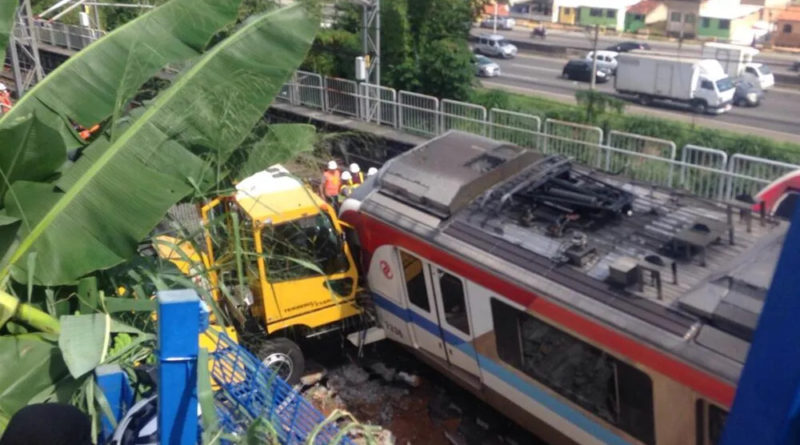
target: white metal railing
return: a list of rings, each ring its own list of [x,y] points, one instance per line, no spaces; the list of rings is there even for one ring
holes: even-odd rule
[[[415,134],[419,134],[429,136],[435,136],[440,134],[439,127],[439,103],[438,98],[421,94],[404,91],[400,91],[398,97],[399,121],[398,128]]]
[[[359,84],[359,93],[361,101],[362,119],[367,122],[388,125],[394,127],[398,127],[397,110],[397,91],[391,88],[365,83]]]
[[[353,117],[376,124],[390,126],[402,131],[425,137],[435,137],[451,129],[459,129],[548,153],[560,153],[588,166],[629,177],[635,180],[683,190],[705,198],[723,200],[742,194],[754,195],[763,187],[786,173],[800,168],[796,165],[747,155],[736,154],[729,157],[723,150],[687,144],[679,151],[673,141],[611,130],[605,143],[603,130],[598,127],[551,119],[543,121],[536,115],[498,109],[487,110],[482,106],[405,91],[342,79],[323,77],[314,73],[299,71],[283,88],[277,100]]]
[[[799,167],[795,165],[777,161],[741,154],[735,154],[730,157],[728,164],[728,171],[736,173],[736,177],[731,177],[727,187],[727,199],[732,199],[739,195],[745,194],[752,196],[764,187],[776,179],[790,172],[798,169]]]
[[[541,129],[541,120],[538,116],[499,109],[491,109],[489,112],[489,137],[498,140],[506,141],[523,147],[534,148],[538,147],[538,135]]]
[[[325,77],[323,80],[325,95],[325,111],[357,117],[359,116],[358,84],[354,81],[338,78]]]
[[[545,119],[543,134],[557,137],[553,138],[543,138],[540,149],[546,153],[557,153],[572,157],[580,162],[593,167],[601,167],[602,153],[601,147],[603,142],[603,130],[597,127],[552,119]],[[587,143],[595,147],[592,151],[586,149]]]
[[[726,182],[721,179],[718,175],[709,175],[705,171],[694,168],[694,166],[702,166],[709,167],[715,170],[726,170],[728,160],[727,153],[721,150],[694,145],[685,145],[682,150],[681,160],[684,165],[681,167],[678,185],[683,188],[690,190],[697,190],[700,195],[716,199],[721,200],[726,198],[725,193]]]
[[[610,131],[607,138],[607,146],[640,153],[645,153],[664,158],[674,160],[677,153],[676,144],[668,140],[617,131]],[[646,179],[661,183],[660,179],[655,179],[656,176],[667,175],[671,180],[673,173],[670,169],[667,173],[660,169],[650,170],[641,165],[632,165],[626,157],[622,156],[611,150],[606,150],[606,154],[603,168],[607,171],[624,171],[626,175],[638,180]]]
[[[86,47],[96,40],[105,35],[105,32],[95,29],[44,20],[35,20],[32,35],[36,37],[38,43],[64,48],[71,51],[78,51]],[[15,34],[18,36],[23,36],[24,30],[15,26]]]
[[[443,132],[453,129],[464,131],[479,135],[486,135],[486,130],[487,110],[482,106],[476,105],[469,103],[446,99],[440,100],[441,130]]]

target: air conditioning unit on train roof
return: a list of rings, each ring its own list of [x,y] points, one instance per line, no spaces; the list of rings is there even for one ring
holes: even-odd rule
[[[387,164],[380,178],[381,192],[442,218],[447,218],[463,208],[488,189],[523,170],[543,156],[528,150],[471,134],[455,131],[450,131],[394,159]]]

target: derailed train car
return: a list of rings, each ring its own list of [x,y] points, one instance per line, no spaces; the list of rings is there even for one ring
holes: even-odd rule
[[[787,223],[753,214],[747,205],[718,203],[588,170],[559,155],[540,155],[515,146],[464,133],[450,132],[393,159],[343,203],[340,215],[355,228],[350,242],[357,244],[386,337],[405,345],[428,363],[550,443],[671,444],[714,444],[721,433],[786,231]]]

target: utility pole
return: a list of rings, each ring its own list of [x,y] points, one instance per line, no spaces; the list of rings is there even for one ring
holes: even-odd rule
[[[492,3],[494,3],[494,8],[493,27],[493,33],[496,34],[497,30],[498,10],[498,4],[496,0]]]
[[[593,51],[592,49],[592,65],[590,89],[592,91],[594,91],[596,82],[597,58],[599,27],[596,23],[594,26]]]

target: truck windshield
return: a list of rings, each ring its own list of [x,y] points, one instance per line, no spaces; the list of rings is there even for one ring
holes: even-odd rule
[[[762,65],[757,69],[761,74],[762,75],[767,75],[772,74],[771,70],[766,65]]]
[[[725,78],[717,80],[716,83],[717,88],[719,92],[724,92],[734,88],[734,86],[730,78],[726,77]]]
[[[346,271],[349,265],[343,246],[343,242],[326,213],[320,212],[319,214],[270,227],[264,227],[262,234],[263,249],[268,271],[268,280],[272,282],[291,280],[323,275],[329,275]]]

